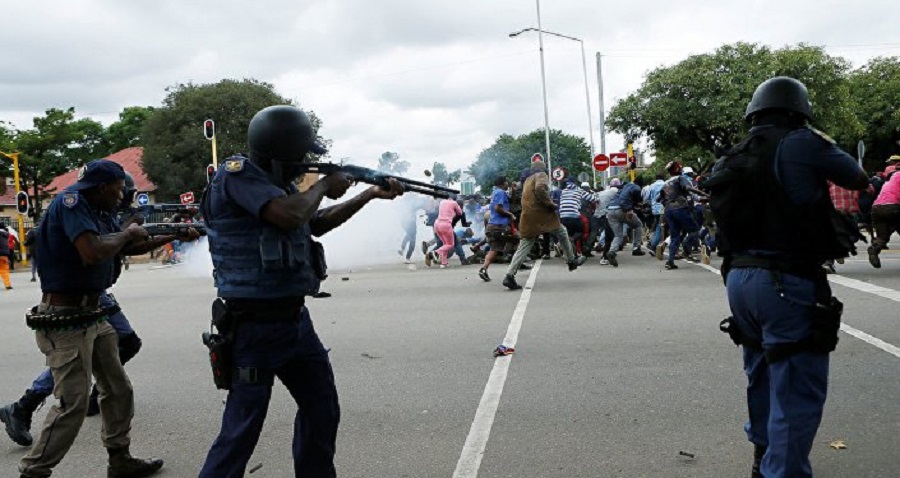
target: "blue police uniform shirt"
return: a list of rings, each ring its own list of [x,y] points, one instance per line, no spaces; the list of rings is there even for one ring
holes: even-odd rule
[[[827,179],[842,187],[849,187],[860,175],[860,167],[855,159],[832,143],[826,140],[809,128],[801,128],[790,132],[784,137],[776,153],[776,174],[789,199],[796,205],[806,205],[814,203],[828,194]],[[751,129],[751,134],[757,132],[762,128],[772,128],[772,126],[759,126]]]
[[[286,196],[296,190],[292,184],[287,191],[277,186],[261,175],[254,174],[246,169],[238,174],[218,174],[216,180],[220,182],[220,190],[225,194],[210,194],[210,216],[219,219],[233,219],[242,217],[228,205],[229,199],[257,220],[261,220],[262,209],[273,199]]]
[[[490,206],[490,215],[489,224],[496,225],[510,225],[510,219],[506,216],[499,213],[495,210],[495,206],[499,204],[504,210],[509,211],[510,209],[510,204],[508,192],[500,188],[495,186],[492,194]]]
[[[113,258],[92,266],[85,266],[74,244],[77,238],[86,233],[100,235],[104,234],[104,226],[99,211],[94,210],[79,192],[66,190],[54,199],[49,206],[41,223],[38,238],[38,247],[42,252],[38,257],[37,265],[43,291],[51,293],[70,293],[77,294],[98,293],[110,286],[113,269]]]

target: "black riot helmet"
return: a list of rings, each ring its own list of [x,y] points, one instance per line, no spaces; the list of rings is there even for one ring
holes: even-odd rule
[[[302,163],[306,158],[306,153],[325,154],[325,149],[316,140],[316,135],[309,117],[301,109],[287,105],[277,105],[265,108],[260,111],[251,119],[248,129],[248,144],[250,151],[250,158],[258,163],[263,164],[273,161],[284,163]]]
[[[796,113],[811,121],[813,120],[813,113],[808,91],[803,83],[793,78],[784,76],[778,76],[766,80],[757,87],[746,110],[744,119],[749,122],[753,115],[765,110],[776,109]]]

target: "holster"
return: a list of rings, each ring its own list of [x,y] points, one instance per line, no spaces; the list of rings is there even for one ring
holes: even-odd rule
[[[324,248],[322,244],[314,240],[310,240],[311,246],[313,268],[317,278],[321,281],[324,281],[327,277],[327,266]]]
[[[214,383],[218,389],[230,390],[233,379],[234,367],[234,343],[236,324],[233,315],[229,313],[225,304],[221,298],[217,298],[212,305],[211,331],[202,333],[202,342],[208,348]],[[217,333],[212,332],[214,326]]]

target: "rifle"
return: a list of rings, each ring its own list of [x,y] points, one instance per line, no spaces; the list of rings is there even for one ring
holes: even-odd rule
[[[179,213],[192,216],[196,214],[200,206],[199,204],[149,204],[147,205],[138,206],[136,209],[144,215],[148,215],[151,213]]]
[[[392,178],[398,181],[406,192],[414,192],[438,198],[447,198],[460,193],[460,191],[445,187],[431,184],[381,172],[376,170],[354,165],[343,165],[331,163],[311,163],[302,165],[301,173],[312,173],[325,175],[340,172],[350,176],[352,180],[378,186],[384,189],[389,189],[388,179]]]
[[[141,225],[147,231],[150,236],[167,235],[172,235],[178,238],[184,238],[188,237],[188,229],[193,228],[202,236],[207,235],[206,226],[201,223],[149,223]]]

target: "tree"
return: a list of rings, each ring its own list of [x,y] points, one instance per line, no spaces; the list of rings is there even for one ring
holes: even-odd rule
[[[404,175],[411,165],[408,161],[399,161],[399,154],[392,152],[383,152],[378,161],[379,162],[377,170],[385,173],[400,176]]]
[[[431,170],[432,174],[432,184],[446,186],[459,182],[462,173],[461,169],[449,172],[446,166],[440,162],[435,162]]]
[[[119,114],[119,119],[108,127],[104,134],[110,153],[116,152],[130,147],[142,145],[142,131],[145,123],[152,114],[155,109],[151,107],[132,106],[124,108]]]
[[[544,129],[538,129],[527,134],[516,137],[506,134],[501,135],[494,144],[479,153],[477,159],[469,168],[467,172],[472,175],[483,192],[489,192],[496,178],[502,175],[512,182],[519,180],[522,172],[529,167],[530,161],[534,153],[539,152],[546,158]],[[567,170],[571,178],[582,172],[591,173],[590,148],[582,137],[566,134],[558,130],[551,130],[550,139],[552,156],[551,161],[554,168],[560,166]]]
[[[891,155],[900,153],[900,109],[896,106],[900,105],[900,57],[876,58],[851,74],[850,79],[850,91],[854,101],[854,111],[863,125],[864,135],[860,138],[865,141],[867,151],[865,165],[869,171],[883,169],[885,159]]]
[[[738,143],[746,134],[747,126],[743,119],[745,109],[756,87],[763,81],[774,76],[783,75],[794,77],[807,85],[814,108],[815,124],[829,133],[845,148],[853,146],[861,131],[861,125],[852,111],[847,76],[851,65],[844,58],[828,56],[821,47],[802,45],[775,50],[755,44],[738,43],[723,46],[712,53],[691,56],[675,65],[657,68],[649,73],[639,89],[612,107],[607,123],[612,131],[635,137],[642,135],[648,137],[659,161],[663,162],[676,158],[689,162],[711,160],[719,149]]]
[[[265,107],[280,104],[293,104],[292,101],[277,94],[272,85],[251,79],[239,80],[223,80],[214,84],[180,84],[167,89],[168,93],[161,107],[155,109],[147,120],[142,131],[144,147],[143,167],[148,176],[157,186],[157,200],[174,201],[180,193],[187,191],[201,191],[206,185],[206,166],[212,162],[210,142],[203,137],[202,128],[204,120],[210,118],[215,121],[217,146],[219,158],[225,158],[231,155],[246,151],[246,134],[249,123],[254,114]],[[315,114],[308,111],[314,129],[318,132],[321,122]]]
[[[69,108],[65,110],[52,108],[47,110],[45,116],[33,118],[33,129],[20,131],[15,131],[10,146],[20,153],[19,162],[21,188],[25,190],[31,189],[32,209],[37,217],[41,212],[41,201],[54,191],[43,190],[55,177],[78,167],[90,160],[106,156],[108,152],[103,136],[104,128],[100,123],[88,118],[75,119],[75,108]]]

